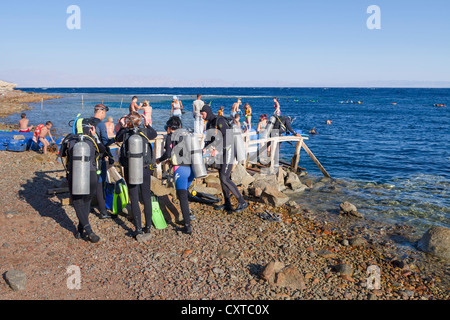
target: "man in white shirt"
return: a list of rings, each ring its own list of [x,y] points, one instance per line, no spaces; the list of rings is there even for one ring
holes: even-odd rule
[[[193,102],[193,117],[195,118],[194,129],[194,133],[203,133],[204,124],[202,119],[200,113],[201,110],[204,105],[204,103],[201,99],[201,94],[197,94],[197,98],[198,99]]]

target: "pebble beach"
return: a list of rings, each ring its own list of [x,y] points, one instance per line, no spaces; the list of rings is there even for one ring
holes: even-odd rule
[[[215,211],[212,206],[196,203],[190,205],[195,217],[192,236],[175,231],[181,225],[178,201],[171,197],[170,191],[160,194],[160,204],[169,227],[162,230],[152,229],[150,236],[138,241],[131,236],[133,226],[125,211],[115,219],[100,220],[94,204],[90,218],[92,227],[102,240],[96,244],[74,238],[77,220],[73,207],[62,200],[68,198],[68,194],[48,194],[48,190],[65,186],[65,172],[63,166],[56,162],[56,154],[43,155],[32,151],[18,153],[0,151],[0,173],[3,189],[0,196],[0,271],[3,277],[0,281],[0,300],[262,300],[447,300],[449,296],[449,261],[417,249],[417,238],[411,238],[411,226],[403,224],[386,224],[332,208],[327,212],[306,209],[292,200],[276,207],[243,184],[240,187],[250,205],[244,212],[236,214]],[[2,96],[0,112],[2,116],[23,111],[26,107],[19,101],[8,101]],[[81,289],[69,290],[67,283],[69,266],[78,266],[81,271]],[[262,218],[265,211],[279,216],[279,222]],[[375,276],[379,282],[375,285],[367,279],[373,279],[373,269],[380,270]],[[15,129],[14,125],[2,125],[0,129]]]

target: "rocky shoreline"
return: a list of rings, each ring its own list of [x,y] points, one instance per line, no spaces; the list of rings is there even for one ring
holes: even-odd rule
[[[130,236],[133,227],[126,214],[122,214],[115,220],[100,220],[96,208],[91,216],[91,225],[101,238],[100,243],[94,244],[75,239],[74,234],[77,221],[73,207],[61,204],[67,194],[47,194],[47,190],[63,186],[65,173],[52,154],[46,156],[32,152],[13,153],[0,151],[1,175],[10,185],[0,196],[0,271],[5,279],[0,284],[0,299],[70,299],[114,299],[125,300],[148,299],[181,300],[222,300],[226,299],[253,300],[294,300],[298,299],[331,300],[369,299],[404,300],[441,300],[449,298],[447,262],[413,248],[398,248],[395,239],[407,237],[410,230],[404,225],[384,225],[353,215],[351,206],[345,205],[343,214],[328,218],[322,213],[304,209],[291,200],[278,207],[272,207],[269,194],[258,198],[248,193],[249,209],[239,214],[230,214],[214,211],[210,205],[192,203],[191,208],[196,217],[193,223],[193,236],[188,236],[174,230],[181,222],[176,199],[171,200],[171,188],[155,178],[151,187],[159,196],[162,209],[169,227],[161,231],[153,229],[150,237],[140,243]],[[69,290],[67,286],[67,268],[74,265],[81,269],[82,281],[80,290]],[[371,289],[368,281],[371,265],[380,269],[379,286]],[[204,184],[198,184],[195,189],[214,188],[215,176],[213,172]],[[266,219],[265,212],[271,212],[278,220]]]
[[[191,202],[191,208],[196,218],[193,222],[193,235],[189,236],[175,231],[182,222],[173,186],[152,178],[152,189],[159,197],[162,210],[168,223],[168,228],[161,230],[152,229],[151,236],[138,241],[131,237],[133,227],[125,211],[116,219],[100,220],[95,206],[90,219],[93,230],[101,237],[101,242],[94,244],[74,238],[77,221],[73,206],[67,205],[68,193],[48,194],[48,190],[66,186],[64,169],[56,160],[56,154],[42,155],[32,151],[17,153],[0,151],[0,173],[7,186],[0,196],[0,271],[3,277],[0,283],[0,300],[89,300],[93,299],[122,300],[296,300],[445,300],[449,298],[449,266],[445,249],[435,249],[448,242],[448,229],[428,232],[417,244],[415,239],[410,239],[411,227],[399,224],[391,225],[370,220],[359,213],[357,208],[343,199],[335,214],[306,209],[290,199],[290,195],[314,190],[314,182],[306,176],[282,169],[272,175],[257,173],[250,174],[241,166],[237,165],[231,176],[251,205],[243,213],[235,214],[215,211],[212,206]],[[216,172],[211,172],[209,176],[193,186],[196,191],[219,194],[220,187]],[[81,270],[81,289],[68,289],[68,269],[73,265]],[[0,100],[2,113],[22,112],[24,106],[10,101],[14,108],[6,107],[5,100]]]
[[[31,107],[27,104],[36,103],[45,100],[56,99],[61,98],[61,96],[55,95],[40,94],[31,92],[24,92],[20,90],[16,90],[16,84],[8,83],[0,80],[0,119],[4,118],[13,114],[19,113],[30,109]],[[6,125],[0,122],[0,130],[16,129],[17,127],[13,125]]]

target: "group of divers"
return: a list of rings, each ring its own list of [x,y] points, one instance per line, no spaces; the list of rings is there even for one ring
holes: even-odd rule
[[[204,146],[200,146],[199,137],[183,127],[180,116],[172,115],[165,124],[164,153],[157,159],[153,151],[152,142],[158,134],[148,121],[145,121],[145,116],[133,111],[119,120],[120,128],[113,139],[108,136],[104,120],[109,108],[102,103],[94,106],[94,116],[89,118],[78,117],[73,121],[72,132],[65,137],[61,144],[58,159],[66,169],[69,191],[79,224],[75,234],[76,239],[84,239],[96,244],[101,238],[93,232],[89,219],[91,209],[91,200],[96,196],[101,219],[116,218],[117,214],[110,214],[106,207],[104,190],[107,179],[107,167],[114,165],[115,161],[109,147],[114,143],[121,143],[118,161],[123,170],[123,178],[125,182],[130,203],[134,227],[133,238],[150,232],[152,225],[152,204],[151,177],[156,165],[167,162],[171,165],[176,192],[185,226],[177,229],[187,234],[192,234],[191,220],[195,219],[190,210],[188,189],[194,180],[207,176],[207,165],[213,163],[218,172],[224,200],[222,205],[215,205],[215,210],[224,210],[230,213],[244,211],[248,204],[231,178],[231,172],[235,161],[244,161],[245,151],[240,128],[238,131],[229,117],[214,114],[209,104],[204,104],[197,114],[205,125],[206,136]],[[270,119],[263,133],[267,137],[272,134],[279,134],[289,131],[295,135],[299,135],[291,128],[291,118],[275,114]],[[141,196],[143,201],[145,222],[143,227],[139,202]],[[237,206],[233,208],[231,201],[232,194],[237,200]],[[215,161],[205,161],[206,154]]]

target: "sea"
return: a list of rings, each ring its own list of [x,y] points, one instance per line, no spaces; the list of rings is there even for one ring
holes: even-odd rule
[[[71,131],[70,123],[80,112],[84,118],[93,115],[94,106],[101,102],[110,108],[107,116],[112,116],[115,122],[128,113],[128,107],[133,96],[138,96],[138,103],[148,100],[153,108],[153,127],[161,132],[170,114],[170,104],[175,94],[182,101],[185,112],[182,117],[184,127],[193,128],[192,105],[198,92],[202,94],[202,100],[211,104],[213,111],[217,112],[221,106],[225,106],[225,115],[229,114],[232,105],[239,97],[243,104],[249,103],[253,111],[252,126],[256,128],[260,114],[272,115],[274,108],[273,98],[277,97],[281,107],[282,115],[292,116],[294,128],[302,131],[308,138],[305,142],[332,178],[333,186],[306,191],[293,197],[303,206],[325,211],[335,210],[343,200],[353,203],[366,217],[384,222],[406,224],[421,232],[436,225],[450,228],[450,201],[449,197],[450,177],[450,89],[428,88],[228,88],[18,88],[22,91],[62,95],[61,99],[44,101],[33,105],[33,109],[25,111],[32,125],[37,125],[51,119],[54,125],[56,135],[63,135]],[[323,175],[306,152],[302,149],[299,166],[304,168],[318,185]],[[296,146],[283,142],[279,157],[289,163]],[[14,114],[3,121],[17,124],[20,115]],[[317,134],[308,134],[314,127]]]

